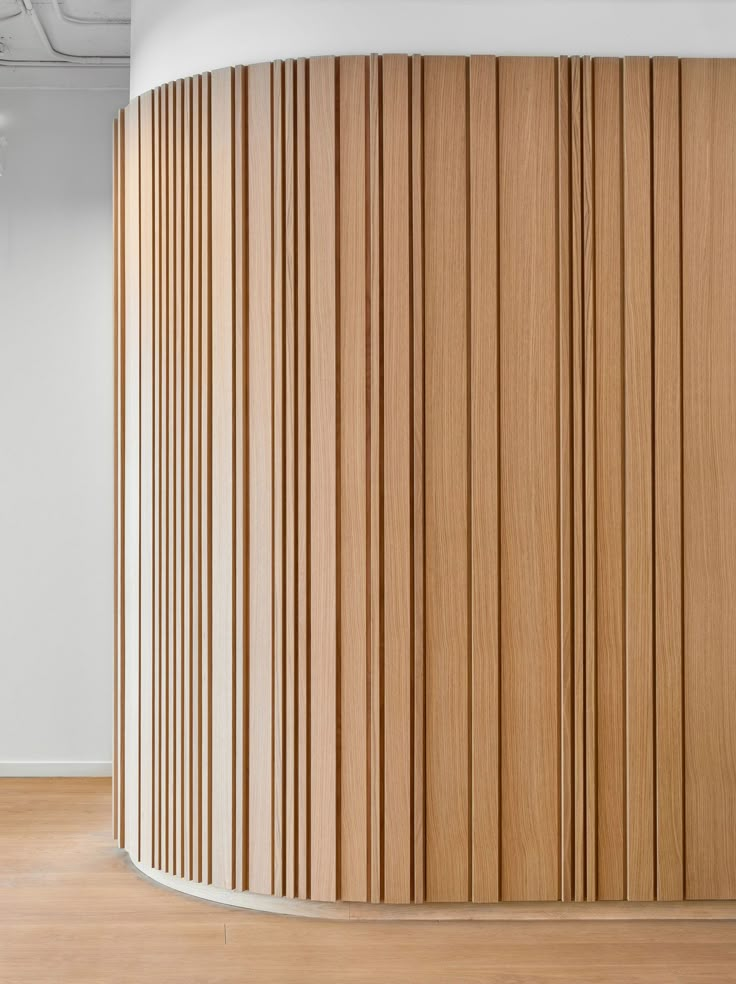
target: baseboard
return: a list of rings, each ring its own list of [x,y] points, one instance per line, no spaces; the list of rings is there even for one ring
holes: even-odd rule
[[[112,763],[108,761],[92,761],[14,762],[0,761],[0,778],[43,777],[108,777],[112,775]]]

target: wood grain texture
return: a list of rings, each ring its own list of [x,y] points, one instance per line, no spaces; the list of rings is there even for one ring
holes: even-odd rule
[[[657,899],[672,900],[683,899],[684,883],[683,749],[682,630],[682,475],[681,304],[680,281],[681,243],[680,186],[680,113],[679,64],[677,60],[656,58],[652,65],[653,147],[653,220],[654,358],[655,548],[655,656],[656,784]]]
[[[426,900],[460,901],[468,897],[470,885],[469,856],[469,614],[468,418],[467,227],[466,92],[467,65],[464,58],[425,58],[424,77],[425,394],[425,440],[426,606],[425,610],[426,728]]]
[[[736,91],[736,63],[715,61],[688,61],[681,63],[682,217],[682,344],[683,458],[682,462],[684,609],[685,886],[686,898],[733,898],[736,879],[736,843],[733,837],[733,819],[736,806],[736,664],[734,660],[736,565],[736,403],[736,340],[733,317],[736,286],[733,270],[736,253],[736,187],[734,180],[736,130],[731,109]]]
[[[502,897],[512,900],[528,898],[555,899],[559,892],[559,845],[560,735],[558,605],[559,551],[557,467],[558,449],[557,228],[556,67],[554,61],[502,60],[499,70],[500,241],[503,245],[499,282],[500,388],[501,663],[501,787]]]
[[[228,69],[163,86],[133,102],[119,117],[114,131],[115,527],[115,836],[141,865],[220,888],[322,902],[383,903],[389,916],[402,904],[719,899],[736,898],[733,619],[736,446],[732,312],[736,238],[734,63],[665,59],[374,56],[312,59]]]

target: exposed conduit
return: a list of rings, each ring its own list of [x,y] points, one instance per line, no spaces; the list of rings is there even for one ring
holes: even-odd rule
[[[65,12],[60,1],[61,0],[52,0],[53,5],[60,19],[65,22],[71,24],[87,26],[130,26],[130,20],[122,18],[89,18],[74,16]]]
[[[44,27],[33,7],[32,0],[15,0],[21,7],[18,13],[24,13],[30,18],[37,33],[44,47],[52,57],[46,60],[26,60],[7,58],[0,55],[0,65],[10,65],[20,67],[46,67],[50,65],[74,67],[84,66],[97,68],[106,67],[112,68],[125,67],[129,66],[129,58],[118,56],[90,56],[76,55],[56,49],[52,44]]]

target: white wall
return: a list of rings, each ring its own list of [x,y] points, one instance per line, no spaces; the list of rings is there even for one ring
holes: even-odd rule
[[[333,54],[387,53],[614,54],[736,55],[736,4],[728,0],[132,0],[131,95],[136,95],[166,81],[229,65],[255,63],[279,58]]]
[[[113,115],[127,100],[127,91],[6,88],[19,82],[5,69],[0,71],[0,135],[6,136],[5,173],[0,179],[0,774],[55,771],[49,762],[86,763],[63,771],[102,771],[111,758],[113,607],[113,356],[111,314],[111,144]]]

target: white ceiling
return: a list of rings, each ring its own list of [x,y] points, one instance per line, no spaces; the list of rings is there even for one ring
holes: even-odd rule
[[[130,0],[0,0],[0,67],[23,62],[57,64],[71,63],[79,65],[92,64],[88,59],[95,59],[100,67],[114,64],[101,59],[112,58],[119,65],[124,65],[130,53]]]

